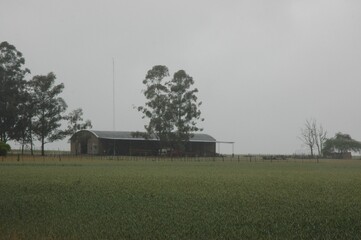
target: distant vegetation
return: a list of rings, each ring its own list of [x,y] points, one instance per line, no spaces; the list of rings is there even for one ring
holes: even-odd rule
[[[361,180],[360,176],[361,161],[324,160],[318,164],[314,161],[308,162],[266,162],[182,161],[178,160],[150,161],[141,160],[133,161],[100,160],[95,158],[61,159],[48,160],[40,157],[26,161],[7,158],[0,161],[0,239],[358,239],[361,234]]]
[[[351,138],[352,137],[348,134],[344,134],[340,132],[335,134],[335,137],[327,139],[325,142],[324,151],[324,155],[329,156],[336,153],[341,154],[341,155],[351,151],[355,152],[359,152],[361,149],[361,142],[355,140]]]
[[[347,156],[351,158],[351,152],[361,152],[361,142],[358,141],[351,138],[350,134],[345,134],[340,132],[336,133],[335,137],[331,138],[327,138],[327,131],[323,128],[321,124],[318,125],[315,119],[310,120],[306,120],[305,126],[301,130],[301,134],[299,138],[310,150],[311,157],[314,157],[314,152],[316,147],[318,153],[318,157],[324,157],[343,158]]]
[[[25,145],[29,145],[32,152],[35,138],[40,141],[42,154],[44,156],[44,147],[46,143],[52,142],[63,139],[78,130],[91,127],[91,122],[88,120],[82,123],[82,109],[77,109],[66,115],[67,104],[64,99],[59,96],[62,92],[64,88],[63,84],[55,84],[56,77],[54,73],[50,73],[46,75],[39,75],[35,76],[30,80],[26,80],[31,71],[25,67],[25,60],[22,54],[12,45],[7,42],[1,42],[0,47],[0,140],[5,143],[11,139],[20,143],[23,150]],[[68,123],[67,129],[61,129],[62,121],[67,119]]]

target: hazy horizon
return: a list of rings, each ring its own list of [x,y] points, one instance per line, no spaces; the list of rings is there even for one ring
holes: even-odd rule
[[[154,65],[167,65],[171,74],[183,68],[193,78],[199,91],[198,97],[203,103],[201,110],[205,121],[199,124],[205,132],[220,141],[235,141],[234,153],[289,154],[307,152],[298,137],[306,119],[316,119],[328,132],[328,137],[333,137],[336,132],[349,133],[354,139],[361,140],[361,114],[358,110],[360,101],[361,53],[361,1],[324,0],[227,1],[178,1],[170,0],[143,1],[88,1],[4,0],[0,5],[0,42],[7,41],[23,53],[26,61],[25,66],[31,70],[28,80],[35,75],[44,75],[52,71],[58,76],[56,82],[66,84],[62,96],[68,104],[68,111],[81,107],[84,112],[84,118],[92,120],[93,130],[113,130],[112,99],[113,88],[112,61],[115,61],[115,85],[116,131],[142,131],[145,123],[138,112],[132,107],[144,104],[143,87],[142,81],[147,71]],[[47,149],[69,150],[70,144],[66,140],[45,145]],[[221,145],[221,152],[231,153],[231,145]]]

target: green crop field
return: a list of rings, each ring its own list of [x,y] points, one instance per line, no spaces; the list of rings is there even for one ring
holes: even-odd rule
[[[78,159],[26,159],[6,158],[0,159],[0,239],[361,239],[361,161],[353,160],[321,160],[318,164],[314,161],[284,162],[214,161],[167,160],[155,161],[143,159],[134,160]]]

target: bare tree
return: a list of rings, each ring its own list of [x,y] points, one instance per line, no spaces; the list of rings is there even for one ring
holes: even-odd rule
[[[313,130],[315,140],[315,144],[317,148],[318,152],[318,155],[321,156],[323,155],[323,150],[324,144],[327,139],[327,131],[323,129],[323,127],[320,123],[318,127],[315,120],[314,119]]]
[[[303,129],[301,129],[301,134],[299,138],[310,150],[311,156],[312,157],[314,156],[314,152],[315,142],[316,142],[314,130],[316,127],[316,121],[314,120],[306,120],[306,121],[305,125]]]
[[[316,120],[314,119],[309,119],[311,120],[307,120],[303,129],[301,129],[301,135],[299,138],[310,150],[312,158],[314,155],[314,149],[317,148],[318,156],[322,156],[323,149],[325,141],[327,140],[326,135],[327,137],[327,131],[322,128],[324,127],[320,124],[318,125]]]

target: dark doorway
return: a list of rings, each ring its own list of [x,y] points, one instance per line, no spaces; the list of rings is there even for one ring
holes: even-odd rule
[[[87,154],[87,141],[81,141],[81,154]]]

